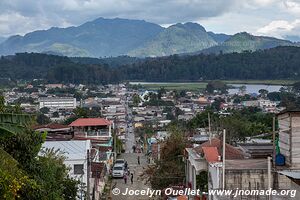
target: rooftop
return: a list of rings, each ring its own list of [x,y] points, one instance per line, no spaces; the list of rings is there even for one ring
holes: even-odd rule
[[[204,147],[202,148],[204,153],[205,159],[208,160],[206,161],[210,163],[217,162],[219,161],[219,157],[218,150],[216,147]]]
[[[69,127],[69,126],[56,123],[52,123],[43,125],[38,125],[32,128],[36,129],[34,130],[43,129],[53,129],[51,130],[56,129],[68,129]]]
[[[217,138],[213,138],[210,143],[210,141],[208,141],[204,143],[199,146],[195,147],[195,151],[200,154],[203,153],[203,147],[216,147],[219,155],[222,155],[222,145],[223,145],[221,140]],[[233,159],[231,160],[239,159],[243,159],[245,158],[245,154],[231,145],[227,144],[226,145],[226,151],[225,153],[226,159]]]
[[[91,141],[89,140],[82,140],[80,141],[76,140],[73,140],[69,141],[46,141],[42,146],[42,148],[46,149],[50,149],[59,150],[64,153],[67,158],[66,160],[83,159],[85,159],[87,154],[87,150],[91,148]]]
[[[103,118],[81,118],[79,119],[78,119],[71,123],[69,126],[73,127],[77,127],[92,126],[107,126],[112,124],[112,122]]]

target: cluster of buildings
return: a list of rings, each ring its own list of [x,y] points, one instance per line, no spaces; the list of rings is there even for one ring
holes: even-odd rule
[[[127,128],[126,115],[127,117],[127,111],[126,96],[123,94],[127,91],[123,84],[117,86],[111,85],[104,88],[100,88],[100,92],[109,91],[111,96],[99,97],[90,97],[76,101],[76,98],[68,96],[50,96],[37,98],[36,106],[40,109],[47,108],[49,114],[53,112],[59,112],[68,111],[70,116],[74,116],[74,109],[79,107],[83,109],[89,110],[97,108],[97,117],[80,117],[68,124],[62,123],[65,118],[52,118],[52,122],[48,124],[36,125],[34,129],[40,132],[47,132],[46,140],[41,149],[41,153],[45,150],[58,150],[64,153],[66,166],[69,168],[69,175],[74,178],[80,181],[79,190],[77,195],[79,199],[87,199],[88,194],[90,199],[101,199],[110,174],[110,171],[118,152],[117,153],[114,146],[116,138],[123,139]]]
[[[68,85],[59,84],[36,85],[28,85],[21,90],[16,88],[4,93],[7,104],[13,104],[18,101],[25,112],[32,113],[41,112],[52,121],[48,124],[38,125],[34,127],[36,131],[47,132],[46,141],[43,145],[43,149],[58,149],[66,154],[65,163],[70,170],[69,175],[81,181],[78,196],[90,195],[90,199],[100,199],[109,175],[109,171],[118,153],[124,151],[122,146],[120,151],[116,151],[116,140],[121,140],[124,145],[130,122],[135,130],[150,128],[153,134],[138,135],[137,139],[143,144],[143,148],[149,159],[150,164],[160,159],[160,153],[165,141],[170,135],[165,127],[175,119],[189,121],[198,113],[202,112],[209,106],[222,99],[219,109],[220,114],[230,114],[230,109],[240,109],[244,107],[254,107],[261,108],[263,112],[278,113],[279,134],[278,150],[276,153],[272,140],[250,138],[247,142],[235,145],[223,144],[222,134],[213,132],[204,127],[200,127],[196,130],[197,134],[193,134],[188,138],[192,145],[186,148],[184,153],[185,171],[185,179],[184,186],[193,189],[209,190],[216,189],[265,189],[272,188],[277,190],[293,188],[297,189],[300,182],[300,152],[298,152],[298,130],[300,126],[300,112],[281,112],[284,108],[278,107],[280,102],[275,102],[263,97],[256,97],[250,100],[236,102],[235,98],[245,94],[221,94],[209,95],[198,92],[186,92],[179,96],[171,91],[165,91],[155,103],[150,103],[150,93],[157,93],[157,91],[136,90],[125,86],[124,84],[100,86]],[[74,111],[77,107],[87,110],[96,110],[96,116],[80,117],[70,123],[63,123],[67,119],[74,116]],[[209,199],[229,199],[219,196],[209,197]],[[138,95],[139,101],[136,106],[133,95]],[[207,177],[204,184],[198,177]],[[246,199],[258,199],[256,195]],[[168,109],[162,103],[168,102]],[[191,198],[200,199],[199,195]]]

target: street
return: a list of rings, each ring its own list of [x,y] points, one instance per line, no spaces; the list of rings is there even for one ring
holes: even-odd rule
[[[140,176],[143,172],[143,167],[147,166],[147,161],[145,156],[143,154],[139,153],[125,153],[120,156],[120,158],[124,158],[128,163],[128,165],[130,173],[133,173],[133,184],[131,184],[130,177],[128,175],[127,184],[125,184],[123,179],[122,178],[118,179],[113,179],[112,184],[113,185],[120,190],[121,194],[125,192],[128,187],[129,190],[133,189],[134,190],[145,190],[150,187],[146,185],[143,180],[141,180]],[[116,200],[145,200],[150,198],[146,196],[139,196],[121,195],[123,194],[116,195],[112,194],[112,200]],[[138,165],[137,158],[139,155],[140,157],[140,165]]]
[[[133,153],[133,151],[132,147],[136,144],[136,140],[134,132],[134,128],[132,122],[132,111],[127,106],[127,123],[126,140],[124,148],[125,148],[125,153],[121,154],[118,158],[122,158],[126,160],[128,164],[128,166],[130,173],[133,173],[133,184],[131,183],[130,176],[128,176],[127,180],[127,184],[125,184],[125,182],[123,178],[115,179],[112,180],[112,185],[115,187],[111,189],[115,188],[119,189],[121,194],[115,195],[114,195],[112,191],[112,199],[115,200],[132,200],[130,199],[139,200],[144,200],[151,199],[147,196],[140,196],[132,195],[134,196],[126,195],[121,195],[127,190],[125,189],[132,190],[145,190],[150,187],[146,185],[144,181],[140,177],[143,172],[143,169],[146,168],[147,164],[147,160],[146,156],[142,153]],[[140,158],[140,166],[138,163],[138,155]]]

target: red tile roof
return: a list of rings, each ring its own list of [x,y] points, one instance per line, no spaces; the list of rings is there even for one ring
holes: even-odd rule
[[[205,158],[207,161],[207,162],[211,163],[220,161],[219,160],[219,156],[218,149],[215,147],[202,147],[202,149],[204,153]]]
[[[78,119],[71,123],[69,126],[73,127],[77,127],[92,126],[104,126],[111,125],[112,123],[111,121],[101,118],[82,118]]]
[[[199,153],[199,154],[203,153],[203,147],[216,147],[218,150],[218,154],[221,155],[222,155],[222,145],[223,145],[221,140],[217,138],[213,138],[212,140],[211,138],[211,143],[208,141],[204,143],[197,147],[195,147],[195,151]],[[244,153],[240,151],[231,145],[227,144],[226,145],[226,151],[225,153],[226,159],[234,160],[235,159],[244,159],[245,157]]]

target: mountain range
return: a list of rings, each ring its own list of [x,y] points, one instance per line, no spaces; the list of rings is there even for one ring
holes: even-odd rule
[[[167,28],[165,28],[159,25],[141,20],[133,20],[116,18],[112,19],[99,18],[85,23],[79,26],[75,26],[64,28],[60,28],[54,27],[47,30],[40,30],[28,33],[23,36],[18,35],[12,36],[1,42],[2,38],[0,38],[0,55],[8,55],[20,52],[37,52],[75,57],[111,57],[123,55],[127,55],[135,57],[153,57],[166,56],[174,54],[207,53],[225,53],[249,51],[272,48],[278,46],[300,46],[299,43],[295,43],[288,40],[283,40],[271,37],[257,36],[244,32],[233,35],[228,35],[221,33],[217,34],[212,32],[207,32],[204,27],[196,23],[191,22],[174,24]]]

